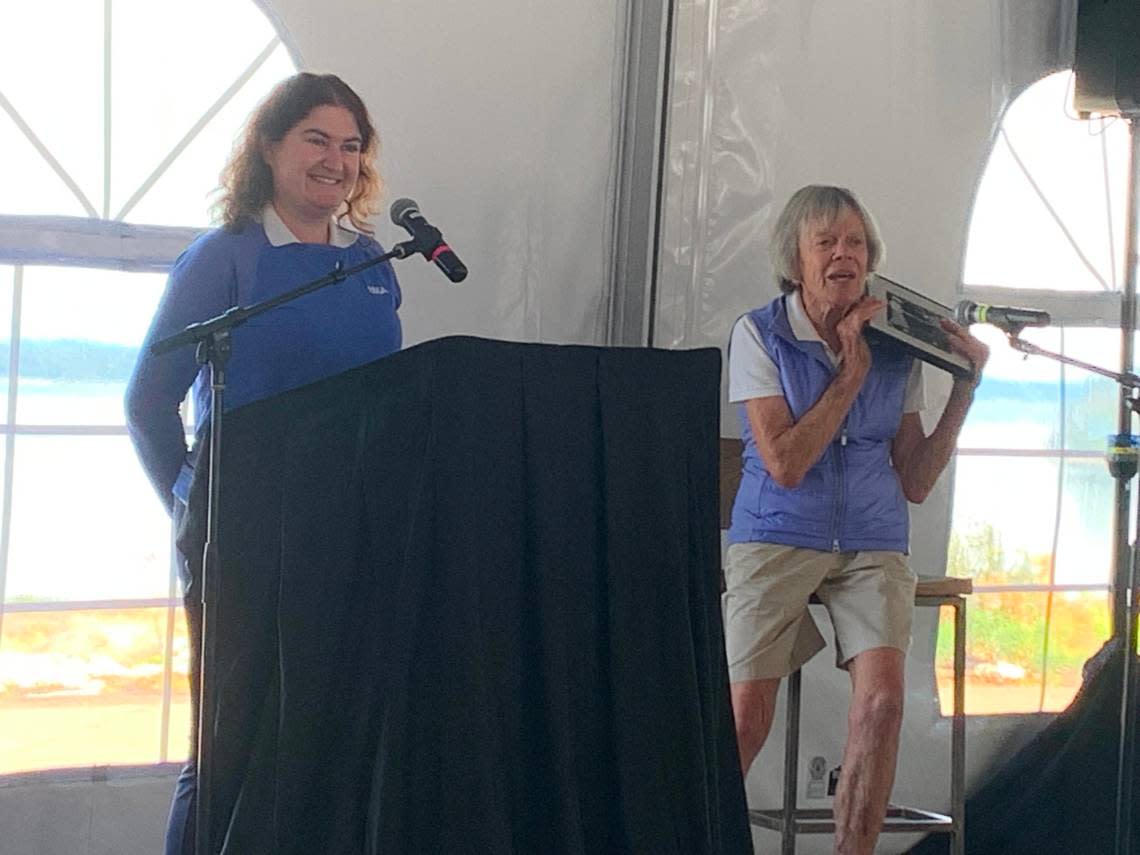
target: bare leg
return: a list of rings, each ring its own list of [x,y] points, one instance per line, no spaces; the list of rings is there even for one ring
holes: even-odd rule
[[[773,721],[779,678],[738,682],[730,684],[731,696],[742,776],[746,776],[751,765],[767,738]]]
[[[899,649],[882,647],[866,651],[851,659],[849,670],[853,685],[853,696],[849,714],[849,729],[836,800],[836,852],[840,855],[871,855],[882,827],[894,779],[903,709],[905,656]]]

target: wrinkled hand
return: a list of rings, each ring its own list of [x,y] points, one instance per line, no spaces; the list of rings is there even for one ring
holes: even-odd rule
[[[973,390],[980,382],[983,369],[988,360],[990,351],[988,346],[970,333],[968,329],[949,319],[942,319],[941,328],[949,334],[949,343],[952,350],[968,359],[972,366],[972,377],[959,381],[968,385]]]
[[[836,327],[836,332],[840,339],[842,363],[841,370],[849,371],[861,383],[871,366],[871,354],[863,332],[866,323],[876,314],[884,309],[886,302],[864,295],[859,301],[852,305]]]

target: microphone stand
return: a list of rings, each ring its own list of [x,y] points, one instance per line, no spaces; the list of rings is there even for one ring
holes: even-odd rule
[[[1116,811],[1116,855],[1128,855],[1131,845],[1133,780],[1135,767],[1134,737],[1137,719],[1137,703],[1136,668],[1138,629],[1140,625],[1140,592],[1137,585],[1137,568],[1140,563],[1140,545],[1135,540],[1128,546],[1125,572],[1123,578],[1125,583],[1124,598],[1125,620],[1115,633],[1123,648],[1120,712],[1120,734],[1117,764]],[[1060,354],[1046,350],[1018,337],[1023,327],[1014,327],[1007,332],[1010,346],[1026,354],[1042,356],[1112,379],[1120,386],[1123,405],[1129,409],[1128,418],[1140,412],[1140,376],[1130,372],[1115,372]],[[1113,467],[1110,456],[1110,472],[1121,485],[1126,485],[1137,472],[1135,459]],[[1140,503],[1137,503],[1137,529],[1140,533]],[[1122,521],[1123,528],[1127,533],[1127,523]]]
[[[153,344],[150,349],[151,355],[159,355],[195,343],[197,364],[210,366],[210,432],[208,472],[207,528],[199,586],[203,609],[200,672],[198,744],[196,762],[195,855],[216,855],[210,840],[213,814],[212,792],[217,704],[214,671],[216,647],[213,629],[221,615],[220,587],[216,572],[220,569],[219,532],[222,484],[221,453],[226,368],[232,349],[232,331],[254,317],[320,289],[343,281],[352,275],[390,259],[402,259],[424,250],[419,241],[414,239],[395,245],[392,250],[346,269],[338,262],[332,272],[267,300],[246,307],[236,306],[213,318],[194,324]]]

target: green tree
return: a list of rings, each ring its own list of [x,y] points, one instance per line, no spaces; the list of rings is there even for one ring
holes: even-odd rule
[[[1043,568],[1023,551],[1019,551],[1012,559],[1007,556],[1002,543],[1000,534],[991,523],[983,523],[965,531],[952,530],[948,550],[948,575],[972,578],[979,584],[1020,583],[1033,583],[1047,581],[1047,567]]]

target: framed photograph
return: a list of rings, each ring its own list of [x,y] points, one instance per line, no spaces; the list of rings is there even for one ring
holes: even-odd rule
[[[886,302],[886,311],[878,314],[867,325],[867,336],[887,338],[901,344],[917,358],[943,369],[958,377],[969,377],[973,371],[970,361],[951,349],[948,335],[939,324],[943,318],[953,319],[952,309],[902,285],[877,274],[872,274],[868,281],[868,295]]]

